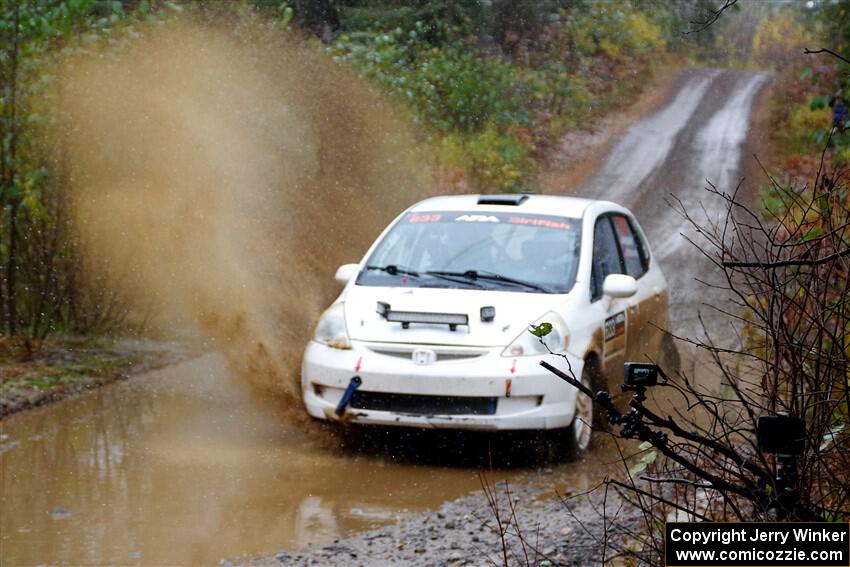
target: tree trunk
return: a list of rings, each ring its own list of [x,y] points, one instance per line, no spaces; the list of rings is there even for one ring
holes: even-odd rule
[[[18,320],[16,286],[16,278],[18,269],[17,260],[18,237],[17,224],[17,220],[20,203],[18,200],[12,203],[10,213],[8,255],[6,267],[7,304],[6,309],[6,326],[10,336],[15,336],[18,332]]]
[[[19,47],[19,4],[15,3],[11,48],[9,56],[9,74],[8,81],[9,97],[8,114],[7,118],[9,142],[7,152],[3,157],[3,176],[0,180],[0,205],[5,206],[5,199],[10,200],[8,257],[6,262],[5,295],[5,310],[6,328],[9,334],[13,336],[17,334],[16,276],[17,268],[17,219],[20,200],[17,196],[11,194],[15,178],[15,163],[18,131],[16,123],[17,117],[17,79]]]

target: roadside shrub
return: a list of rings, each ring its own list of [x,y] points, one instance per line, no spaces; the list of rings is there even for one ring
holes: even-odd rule
[[[844,148],[835,152],[833,156],[833,163],[836,167],[841,168],[847,168],[850,164],[850,148]]]
[[[591,56],[601,54],[611,59],[617,60],[629,57],[640,57],[664,49],[666,45],[661,28],[629,2],[609,0],[599,0],[567,12],[565,20],[565,31],[572,39],[573,47],[579,56]]]
[[[470,188],[476,191],[518,191],[529,188],[528,181],[533,165],[529,157],[528,146],[521,141],[517,135],[501,134],[491,127],[471,137],[456,135],[445,136],[441,141],[439,151],[442,161],[451,167],[468,169]]]
[[[529,154],[534,147],[533,136],[517,134],[532,124],[535,117],[533,103],[538,98],[533,91],[543,92],[546,86],[540,82],[533,85],[525,81],[518,68],[498,58],[487,57],[478,50],[457,41],[438,47],[425,40],[426,26],[418,22],[414,29],[406,31],[399,28],[387,33],[360,33],[340,36],[329,49],[337,60],[353,66],[388,91],[393,98],[404,105],[414,121],[424,127],[424,131],[433,144],[443,172],[451,171],[449,182],[464,180],[466,184],[482,191],[516,190],[527,185],[534,166]]]
[[[825,106],[819,108],[808,103],[790,106],[785,129],[780,134],[784,140],[783,145],[789,151],[803,153],[810,152],[814,147],[816,142],[820,143],[816,138],[818,132],[827,131],[832,127],[832,117],[830,109]]]
[[[417,37],[417,30],[411,30],[406,34],[398,27],[394,32],[373,34],[375,33],[361,32],[354,34],[341,34],[328,50],[336,60],[351,64],[363,75],[374,80],[382,86],[397,94],[403,91],[406,81],[405,76],[415,57],[415,41]]]
[[[788,63],[792,58],[796,58],[805,46],[812,38],[803,26],[797,21],[788,9],[777,15],[773,14],[765,15],[761,20],[752,41],[753,56],[759,62],[766,65],[780,65]]]
[[[410,92],[426,123],[438,130],[445,131],[478,132],[486,128],[502,129],[519,124],[527,124],[531,116],[521,108],[518,92],[514,88],[517,78],[512,68],[499,60],[487,59],[461,46],[454,45],[443,49],[433,49],[420,57],[410,76]]]
[[[408,27],[422,18],[424,11],[413,6],[395,5],[390,7],[384,6],[338,6],[339,14],[341,22],[346,29],[369,30],[379,31],[399,27]]]
[[[426,127],[439,132],[478,132],[487,127],[506,128],[513,125],[529,123],[530,114],[522,109],[520,94],[523,90],[513,67],[497,59],[485,57],[474,49],[459,43],[438,47],[420,40],[424,27],[420,24],[416,29],[406,32],[398,28],[391,33],[344,35],[333,45],[333,52],[338,59],[352,64],[364,74],[388,89],[392,95],[410,105],[419,121]]]
[[[542,65],[525,71],[523,80],[530,94],[530,99],[537,123],[545,123],[548,128],[546,135],[557,137],[570,127],[582,125],[588,114],[587,110],[594,101],[595,97],[590,91],[584,78],[569,69],[562,59],[549,59]]]

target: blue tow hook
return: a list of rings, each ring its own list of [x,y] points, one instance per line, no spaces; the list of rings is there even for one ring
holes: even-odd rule
[[[355,392],[360,386],[362,383],[362,379],[358,376],[354,376],[350,381],[348,386],[335,410],[335,414],[339,417],[343,416]]]

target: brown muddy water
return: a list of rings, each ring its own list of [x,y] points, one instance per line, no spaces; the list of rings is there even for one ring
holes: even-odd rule
[[[73,564],[215,564],[222,560],[328,543],[356,531],[390,523],[413,513],[438,507],[442,502],[480,489],[479,473],[489,466],[469,453],[485,453],[484,462],[496,451],[486,447],[492,437],[473,437],[475,448],[434,444],[433,439],[401,437],[381,448],[341,451],[286,424],[276,414],[256,408],[245,386],[230,379],[223,356],[206,356],[0,421],[0,565]],[[558,465],[547,479],[566,489],[581,489],[597,483],[611,454],[603,448],[582,462]],[[534,465],[524,464],[487,472],[489,480],[512,478]]]

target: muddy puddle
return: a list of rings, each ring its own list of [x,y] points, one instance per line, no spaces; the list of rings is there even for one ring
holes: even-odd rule
[[[480,489],[479,472],[486,471],[489,480],[510,479],[542,467],[561,488],[581,489],[598,482],[608,451],[596,451],[585,462],[543,466],[503,458],[510,448],[526,454],[522,447],[492,444],[493,436],[429,437],[430,433],[373,432],[358,450],[340,451],[281,422],[280,417],[252,405],[248,390],[230,380],[222,356],[207,355],[191,361],[0,421],[2,517],[0,521],[0,565],[71,564],[215,564],[222,560],[328,543],[357,531],[389,523],[416,512],[438,507],[442,502]]]

